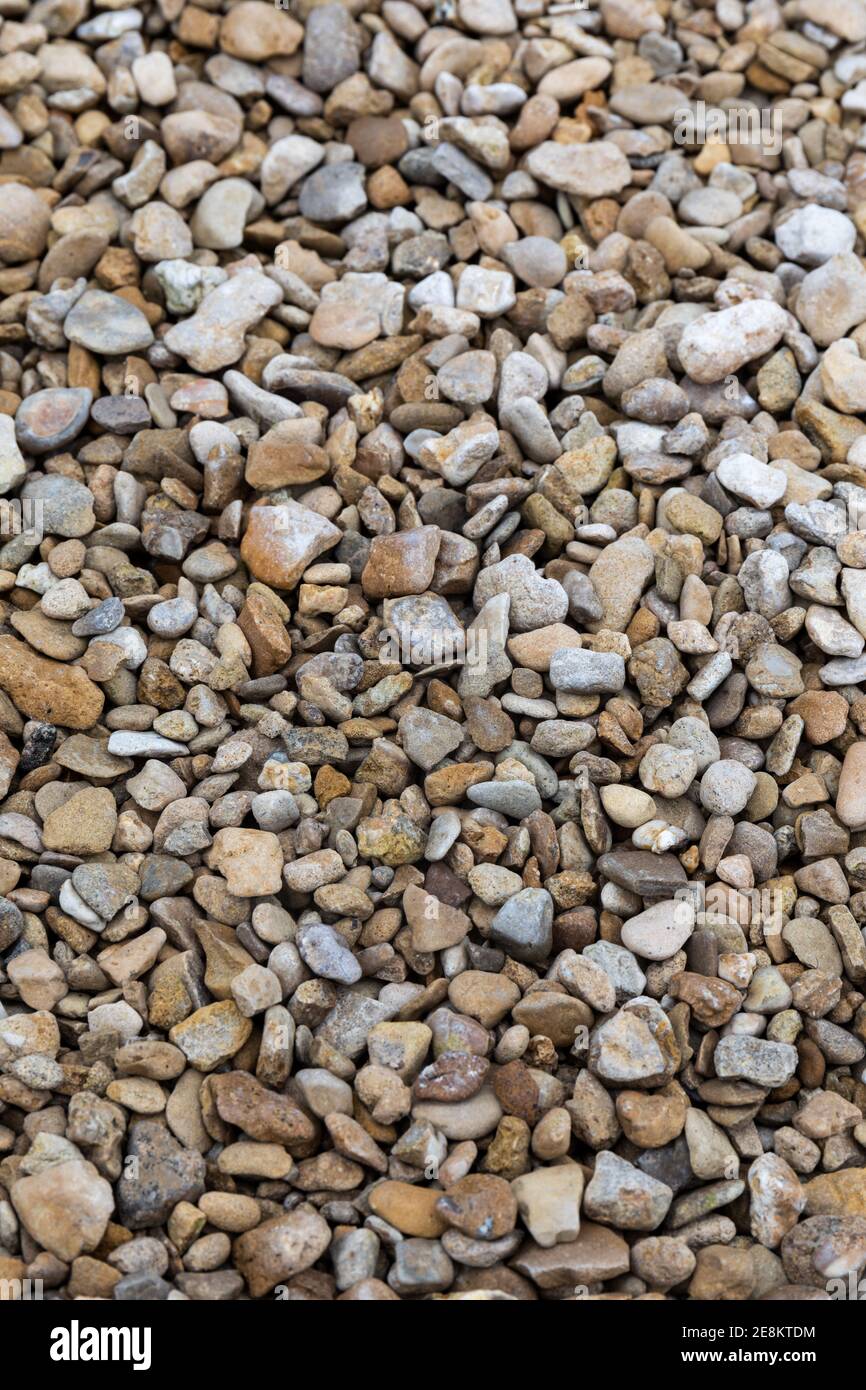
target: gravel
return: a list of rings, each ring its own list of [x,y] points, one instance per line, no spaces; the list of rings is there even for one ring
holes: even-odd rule
[[[866,1260],[866,403],[863,5],[805,0],[757,17],[732,0],[699,10],[606,0],[594,9],[515,0],[387,1],[380,9],[242,0],[104,5],[9,4],[0,25],[0,1095],[0,1283],[39,1279],[50,1301],[789,1300],[829,1297],[829,1277],[858,1278]],[[778,118],[780,140],[741,148],[741,128],[704,140],[697,112]]]

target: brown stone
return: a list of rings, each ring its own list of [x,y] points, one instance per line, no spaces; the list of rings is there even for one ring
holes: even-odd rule
[[[0,684],[23,714],[30,718],[78,730],[87,730],[97,722],[102,712],[104,700],[103,692],[78,668],[59,665],[55,662],[36,655],[25,643],[8,636],[0,636]]]

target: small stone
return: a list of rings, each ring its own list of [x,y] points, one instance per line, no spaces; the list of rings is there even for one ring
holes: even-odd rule
[[[535,1242],[545,1250],[557,1244],[575,1241],[580,1233],[580,1208],[584,1190],[584,1178],[582,1170],[578,1164],[566,1163],[560,1166],[539,1168],[514,1180],[511,1186],[521,1217]]]
[[[604,1221],[625,1230],[654,1230],[660,1225],[668,1211],[673,1195],[670,1188],[611,1152],[602,1152],[597,1155],[592,1179],[585,1190],[584,1211],[590,1219]]]
[[[301,1207],[287,1214],[266,1221],[239,1237],[234,1246],[234,1258],[253,1298],[263,1297],[279,1284],[288,1281],[317,1262],[331,1242],[331,1231],[326,1221],[309,1207]]]
[[[98,1247],[114,1210],[114,1195],[110,1185],[91,1163],[78,1158],[51,1164],[37,1174],[20,1178],[11,1187],[11,1200],[17,1214],[31,1238],[59,1259],[68,1262]]]

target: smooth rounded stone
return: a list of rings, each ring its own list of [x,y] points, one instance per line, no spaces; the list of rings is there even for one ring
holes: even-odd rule
[[[125,864],[79,864],[73,872],[72,883],[78,896],[103,920],[109,921],[134,900],[139,887],[139,875]]]
[[[598,619],[588,624],[590,630],[608,628],[614,631],[624,631],[633,617],[643,592],[655,571],[655,558],[649,546],[640,537],[626,536],[605,547],[601,554],[593,563],[589,572],[589,579],[603,610]]]
[[[664,1220],[674,1195],[667,1185],[653,1178],[612,1152],[604,1151],[597,1155],[592,1178],[587,1186],[584,1197],[584,1212],[590,1219],[603,1221],[623,1230],[655,1230]]]
[[[788,481],[785,473],[760,462],[747,453],[735,453],[721,460],[714,475],[726,490],[759,508],[771,508],[782,499],[788,489]]]
[[[736,194],[725,189],[709,186],[692,189],[681,199],[677,210],[680,217],[688,224],[707,227],[723,227],[738,218],[742,212],[742,202]]]
[[[29,479],[22,489],[22,497],[35,505],[41,517],[41,524],[46,532],[69,538],[88,535],[93,528],[95,520],[93,507],[94,498],[89,488],[75,479],[56,474],[50,474],[44,477]]]
[[[92,419],[104,429],[112,433],[124,435],[134,434],[150,425],[152,420],[151,412],[147,400],[140,397],[126,395],[119,397],[106,397],[94,402],[91,412]]]
[[[164,293],[167,309],[176,314],[194,313],[207,293],[225,281],[225,273],[216,267],[200,266],[181,259],[167,259],[158,262],[154,268],[154,274]]]
[[[616,825],[629,829],[635,829],[656,817],[656,805],[652,797],[640,789],[619,784],[611,784],[600,789],[600,796],[605,812]]]
[[[454,1102],[468,1099],[480,1090],[488,1073],[490,1064],[485,1058],[458,1051],[448,1051],[440,1054],[435,1061],[421,1070],[414,1083],[414,1095],[419,1100]]]
[[[0,419],[0,495],[5,495],[18,486],[27,475],[27,466],[16,439],[16,424],[9,415],[2,415]]]
[[[746,1300],[750,1298],[755,1284],[755,1271],[750,1251],[721,1245],[710,1245],[699,1249],[696,1258],[696,1269],[689,1287],[690,1298],[704,1300]]]
[[[303,39],[303,28],[285,11],[274,11],[262,0],[241,0],[222,23],[219,40],[221,49],[234,57],[257,63],[273,58],[293,54]]]
[[[864,580],[865,572],[847,568],[842,570],[840,584],[849,619],[861,634],[866,636],[863,630],[866,625],[866,584]]]
[[[487,905],[501,908],[513,895],[522,891],[522,880],[519,874],[496,864],[480,863],[469,870],[467,880],[474,893]],[[427,858],[430,859],[428,838]]]
[[[606,694],[619,692],[625,686],[625,665],[623,657],[618,653],[572,648],[554,653],[550,665],[550,680],[554,689],[579,694]]]
[[[459,1142],[483,1138],[495,1130],[502,1116],[502,1108],[492,1089],[484,1086],[479,1092],[467,1100],[450,1103],[431,1101],[423,1101],[413,1104],[412,1115],[416,1121],[428,1121],[449,1140]]]
[[[558,977],[569,992],[580,998],[594,1010],[601,1013],[612,1013],[616,1003],[616,992],[614,981],[601,965],[585,956],[567,949],[559,958]]]
[[[707,768],[700,781],[700,802],[711,814],[735,816],[744,809],[756,786],[755,776],[744,764],[730,759],[722,759]]]
[[[153,333],[145,316],[134,304],[97,288],[85,292],[67,315],[62,328],[69,341],[107,356],[119,356],[144,350],[153,343]]]
[[[866,828],[866,742],[859,741],[851,744],[845,755],[839,779],[836,801],[836,812],[842,823],[850,829],[856,831]]]
[[[691,902],[684,897],[682,899],[656,903],[623,924],[621,935],[623,945],[644,959],[657,961],[668,960],[677,953],[693,933],[695,921],[695,909]]]
[[[522,1244],[523,1232],[516,1230],[496,1240],[475,1240],[456,1230],[447,1230],[441,1238],[442,1246],[451,1259],[457,1263],[475,1269],[488,1269],[510,1258]]]
[[[571,1289],[580,1284],[587,1285],[614,1278],[629,1271],[629,1247],[623,1238],[614,1231],[590,1221],[583,1220],[577,1240],[545,1248],[530,1240],[525,1240],[513,1262],[513,1267],[530,1279],[541,1289]]]
[[[602,1080],[618,1086],[640,1085],[665,1076],[666,1061],[659,1044],[646,1022],[634,1012],[622,1011],[595,1029],[590,1040],[589,1064],[592,1071]]]
[[[830,345],[821,361],[821,383],[826,399],[831,405],[847,414],[855,414],[863,409],[864,393],[864,364],[854,345],[847,340]]]
[[[458,838],[462,828],[459,816],[456,811],[447,810],[436,815],[431,824],[425,851],[425,856],[428,862],[437,862],[441,861]],[[518,884],[522,881],[518,879]]]
[[[811,605],[806,614],[805,626],[809,636],[820,650],[831,656],[850,657],[857,658],[863,650],[864,638],[857,630],[834,610],[817,605]]]
[[[293,501],[273,506],[259,506],[252,509],[241,549],[241,555],[257,579],[274,588],[293,589],[312,561],[338,543],[341,534],[336,526],[315,512]]]
[[[454,1276],[453,1265],[440,1242],[420,1239],[406,1239],[395,1245],[393,1264],[388,1274],[388,1285],[399,1293],[411,1295],[437,1292],[449,1288]]]
[[[686,1114],[684,1131],[689,1153],[689,1160],[692,1171],[699,1179],[706,1180],[721,1178],[732,1171],[738,1171],[739,1161],[735,1150],[720,1127],[714,1124],[709,1115],[692,1106]]]
[[[32,188],[14,181],[3,183],[0,193],[0,258],[6,264],[18,264],[41,256],[45,249],[51,222],[50,205]],[[4,148],[12,148],[4,143]]]
[[[446,399],[467,406],[480,406],[489,400],[494,392],[496,376],[496,361],[491,353],[480,351],[472,351],[454,356],[437,374],[438,387]]]
[[[25,1004],[34,1009],[52,1009],[65,995],[68,991],[62,972],[57,964],[42,950],[23,950],[10,961],[7,972],[10,981]]]
[[[854,224],[847,215],[827,207],[811,205],[796,209],[779,223],[775,230],[775,242],[787,259],[808,267],[822,265],[833,256],[849,253],[853,250],[856,234]]]
[[[667,1147],[682,1134],[689,1108],[686,1096],[678,1086],[671,1085],[654,1092],[644,1092],[637,1090],[620,1090],[616,1098],[616,1116],[626,1137],[645,1151],[663,1150],[667,1154],[672,1153]],[[687,1178],[691,1178],[691,1164],[687,1162]],[[640,1167],[646,1162],[646,1152],[641,1155]]]
[[[817,969],[830,976],[843,974],[842,958],[835,940],[827,926],[816,918],[794,917],[785,923],[782,929],[782,939],[801,962],[813,969]]]
[[[151,759],[160,756],[175,756],[189,752],[186,745],[147,731],[141,732],[130,730],[117,730],[110,734],[108,742],[108,752],[121,757],[144,757]]]
[[[222,1000],[199,1009],[169,1030],[169,1040],[182,1050],[190,1063],[198,1071],[209,1072],[235,1055],[247,1040],[253,1027],[250,1021],[242,1016],[233,1000]]]
[[[410,885],[405,891],[403,897],[403,909],[412,934],[413,949],[424,952],[446,949],[461,944],[470,928],[470,919],[460,909],[445,902],[415,885]]]
[[[848,686],[859,683],[866,678],[866,654],[859,657],[850,659],[842,658],[832,660],[820,668],[819,675],[826,686]]]
[[[677,748],[690,750],[696,760],[698,773],[704,773],[720,756],[718,739],[706,723],[699,719],[689,716],[685,716],[673,723],[668,733],[668,744]]]
[[[458,309],[467,310],[476,314],[483,319],[495,318],[511,309],[515,302],[514,278],[510,273],[470,265],[461,274],[457,289],[456,305]]]
[[[260,829],[277,833],[296,823],[300,818],[300,813],[293,793],[283,790],[274,790],[257,795],[252,799],[250,810]]]
[[[627,849],[617,849],[598,858],[598,870],[622,888],[638,894],[645,899],[669,898],[683,888],[686,882],[686,874],[680,862],[673,855],[655,854],[648,851],[634,851]]]
[[[448,993],[450,1002],[458,1011],[478,1020],[484,1027],[491,1027],[500,1022],[519,1000],[521,991],[508,977],[468,969],[451,981]]]
[[[198,616],[197,606],[189,599],[179,597],[156,605],[149,610],[147,617],[148,628],[162,637],[180,637],[192,627]]]
[[[468,798],[476,804],[509,816],[514,819],[522,819],[541,808],[541,798],[533,782],[521,780],[503,780],[478,783],[466,789]]]
[[[518,1212],[518,1202],[508,1183],[500,1177],[483,1174],[469,1174],[450,1185],[446,1194],[437,1199],[436,1211],[445,1221],[450,1229],[454,1229],[471,1238],[485,1240],[497,1240],[511,1233],[514,1228]]]
[[[362,574],[361,581],[366,593],[373,598],[391,598],[426,592],[431,583],[441,543],[441,534],[436,526],[420,526],[409,531],[374,537],[370,547],[369,558]]]
[[[787,315],[781,307],[769,300],[753,300],[700,317],[686,327],[679,341],[677,351],[683,367],[690,378],[700,384],[709,384],[723,380],[726,376],[736,372],[748,362],[771,351],[779,341],[787,326]]]
[[[526,962],[543,962],[550,954],[553,942],[553,924],[554,906],[550,893],[544,889],[530,887],[521,890],[508,899],[496,915],[490,926],[490,939],[503,947],[510,956]]]
[[[169,205],[158,202],[150,202],[136,210],[129,222],[129,233],[135,254],[144,262],[154,262],[172,259],[179,259],[192,254],[193,242],[190,230],[180,213]]]
[[[805,1209],[807,1216],[866,1216],[866,1185],[863,1168],[848,1168],[835,1173],[821,1174],[811,1179],[806,1186],[806,1204]]]
[[[89,388],[51,388],[35,392],[22,401],[15,416],[15,435],[19,446],[29,453],[40,455],[61,449],[77,437],[86,425],[93,397]],[[13,470],[14,466],[8,468],[9,487],[23,480],[24,473],[19,477]]]
[[[189,227],[196,245],[215,250],[233,249],[242,246],[246,223],[261,202],[253,185],[241,178],[229,178],[214,183],[204,192],[198,203]],[[262,175],[264,180],[264,166],[273,151],[269,151],[262,167]]]
[[[783,698],[799,695],[803,691],[802,663],[795,653],[778,644],[769,642],[761,646],[746,668],[746,676],[753,689],[772,698]]]
[[[542,183],[566,193],[593,199],[614,196],[631,182],[631,172],[625,157],[617,146],[607,141],[593,142],[592,146],[575,144],[561,145],[551,141],[546,141],[532,149],[526,160],[527,171]]]
[[[503,251],[503,258],[517,277],[529,286],[550,288],[560,284],[567,270],[567,257],[559,244],[545,237],[529,236],[506,245]]]
[[[788,1008],[792,999],[792,993],[780,972],[774,967],[762,967],[755,971],[743,1007],[746,1011],[758,1013],[774,1014]]]
[[[218,1074],[208,1084],[217,1112],[222,1120],[241,1129],[251,1138],[260,1142],[282,1144],[291,1149],[304,1146],[315,1135],[315,1125],[290,1097],[271,1091],[250,1075],[240,1070]]]

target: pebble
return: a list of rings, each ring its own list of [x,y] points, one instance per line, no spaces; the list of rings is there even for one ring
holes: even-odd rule
[[[72,1157],[54,1163],[31,1175],[21,1177],[11,1185],[11,1201],[19,1219],[30,1237],[59,1260],[68,1262],[94,1250],[100,1244],[116,1205],[111,1185],[98,1171],[94,1164],[79,1157]]]
[[[688,376],[698,383],[709,384],[721,381],[728,375],[736,372],[746,363],[772,350],[781,338],[787,323],[785,312],[777,305],[767,300],[752,300],[699,318],[685,328],[678,345],[678,354]]]
[[[109,356],[119,356],[147,349],[153,341],[153,332],[143,312],[130,302],[104,290],[92,289],[84,293],[64,320],[63,329],[67,340],[89,350]]]
[[[38,390],[22,402],[15,416],[15,436],[19,447],[29,453],[39,455],[55,451],[76,439],[86,425],[93,397],[89,388],[59,389]],[[18,472],[22,462],[11,439],[6,446],[15,450],[4,467],[4,476],[9,480],[4,492],[24,481],[25,471]]]

